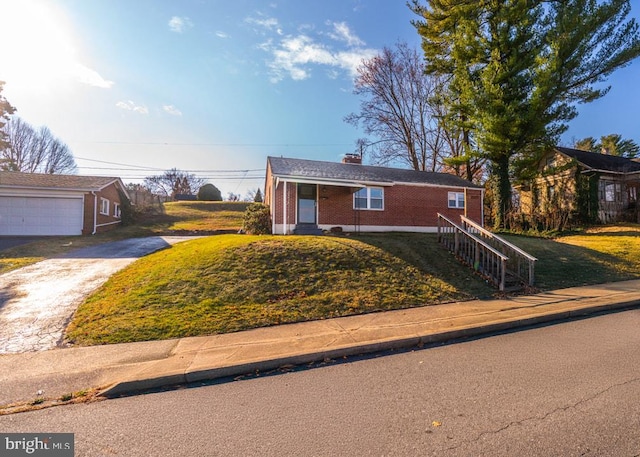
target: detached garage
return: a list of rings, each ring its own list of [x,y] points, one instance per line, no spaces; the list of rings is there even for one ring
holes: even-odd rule
[[[70,175],[56,175],[10,172],[0,172],[0,236],[33,236],[94,234],[98,232],[114,228],[121,223],[120,212],[121,198],[129,198],[120,178]]]

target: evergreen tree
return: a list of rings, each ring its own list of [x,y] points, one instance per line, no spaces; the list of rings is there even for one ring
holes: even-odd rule
[[[640,146],[632,140],[628,139],[623,139],[620,134],[611,134],[600,137],[600,141],[598,141],[592,137],[588,137],[575,142],[574,147],[581,150],[597,153],[602,153],[629,158],[636,158],[640,150]]]
[[[198,200],[205,201],[221,201],[223,200],[221,192],[217,187],[212,184],[208,183],[199,188],[197,196]]]
[[[4,81],[0,81],[0,152],[9,147],[7,140],[7,136],[4,130],[6,123],[9,119],[9,116],[13,114],[16,110],[6,99],[2,94],[3,87],[5,83]]]
[[[451,112],[458,112],[457,123],[472,134],[480,151],[490,160],[495,184],[495,227],[504,227],[511,200],[510,172],[522,173],[528,171],[543,149],[556,142],[567,127],[567,123],[577,115],[575,104],[590,102],[605,95],[608,89],[596,89],[594,85],[605,80],[613,71],[627,64],[640,54],[640,37],[635,19],[626,20],[630,10],[629,0],[613,0],[603,3],[596,0],[566,0],[555,2],[524,0],[430,0],[428,6],[421,6],[419,0],[412,0],[411,9],[422,18],[413,22],[422,37],[428,73],[449,78]]]

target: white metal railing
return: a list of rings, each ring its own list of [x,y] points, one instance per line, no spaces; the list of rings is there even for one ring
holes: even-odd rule
[[[478,236],[483,239],[490,245],[497,250],[508,256],[507,267],[507,272],[521,280],[530,286],[533,286],[535,277],[534,276],[535,263],[538,259],[501,237],[487,230],[479,224],[465,216],[461,216],[462,226],[467,232]]]
[[[487,243],[478,237],[468,232],[438,212],[438,241],[465,263],[486,277],[499,288],[500,292],[505,290],[506,268],[508,257],[492,247]]]

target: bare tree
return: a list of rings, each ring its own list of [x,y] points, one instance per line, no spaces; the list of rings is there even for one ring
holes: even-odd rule
[[[40,127],[38,134],[40,141],[41,154],[44,158],[44,163],[43,172],[50,174],[68,174],[77,172],[77,167],[73,156],[67,145],[55,137],[47,127]]]
[[[206,183],[204,179],[196,177],[196,175],[173,168],[166,171],[161,175],[149,176],[144,178],[144,184],[153,194],[162,196],[172,198],[177,194],[192,194],[193,189],[198,189]]]
[[[1,168],[5,170],[29,173],[72,174],[78,170],[73,156],[67,145],[54,136],[46,126],[37,130],[20,118],[14,117],[6,124],[6,130],[9,147],[0,153],[2,161]]]
[[[376,137],[373,141],[359,140],[358,146],[361,152],[368,148],[375,164],[387,164],[393,162],[405,163],[413,169],[425,171],[438,171],[443,165],[443,156],[449,155],[448,146],[449,140],[440,121],[442,107],[438,104],[436,96],[440,81],[433,77],[425,76],[423,59],[420,54],[405,43],[398,43],[395,50],[384,48],[381,54],[369,60],[365,60],[359,68],[355,84],[354,94],[365,97],[360,104],[360,113],[353,113],[345,117],[345,121],[356,126],[362,124],[366,134]]]

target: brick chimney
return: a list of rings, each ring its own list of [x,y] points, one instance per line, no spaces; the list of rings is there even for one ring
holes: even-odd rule
[[[359,154],[351,153],[346,153],[342,159],[342,163],[349,164],[361,164],[362,162],[362,158]]]

